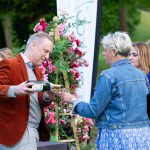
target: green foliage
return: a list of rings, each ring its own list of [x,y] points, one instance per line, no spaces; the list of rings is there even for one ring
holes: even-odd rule
[[[14,46],[20,46],[24,44],[24,40],[28,40],[29,34],[33,32],[32,30],[34,25],[38,20],[39,18],[44,16],[47,20],[51,20],[52,16],[56,15],[56,1],[54,0],[48,1],[50,0],[41,1],[43,0],[31,0],[33,1],[28,0],[24,1],[25,0],[1,0],[0,3],[0,18],[4,18],[4,14],[8,14],[11,15],[13,26],[13,34],[14,38],[13,40]],[[102,35],[103,35],[109,32],[113,32],[119,30],[120,30],[119,14],[119,10],[122,8],[126,8],[128,12],[127,19],[129,29],[129,33],[133,33],[140,20],[140,12],[137,11],[137,8],[145,9],[146,10],[150,10],[150,1],[148,0],[103,0],[102,11],[101,27],[101,31]]]
[[[102,35],[106,34],[106,33],[115,31],[119,29],[119,25],[118,20],[119,20],[118,9],[116,3],[116,2],[109,0],[105,0],[103,1],[102,10],[101,27],[101,31]]]
[[[102,35],[103,35],[109,32],[119,31],[120,29],[120,20],[119,18],[120,14],[120,10],[123,8],[125,8],[127,12],[127,21],[129,33],[131,32],[132,33],[135,29],[135,24],[137,25],[140,21],[140,14],[137,10],[138,6],[139,6],[140,0],[137,1],[133,0],[125,0],[127,1],[119,0],[113,0],[115,1],[109,0],[105,0],[103,1],[102,10],[102,16],[101,31]]]
[[[37,19],[44,16],[46,19],[51,20],[49,19],[53,17],[52,16],[56,15],[56,1],[54,0],[48,1],[50,0],[43,0],[45,1],[39,0],[31,0],[33,1],[28,0],[24,1],[25,0],[1,0],[0,3],[0,10],[1,14],[0,17],[3,18],[5,13],[10,15],[12,20],[13,36],[13,42],[15,47],[18,46],[20,46],[25,43],[24,40],[27,40],[31,32],[32,34],[33,32],[33,23],[34,25],[37,21]]]
[[[136,8],[131,14],[130,12],[130,17],[127,18],[128,20],[127,19],[128,23],[129,33],[132,34],[136,29],[136,24],[137,26],[140,22],[141,18],[141,14]],[[133,20],[133,18],[134,18],[134,19]]]
[[[59,141],[54,134],[51,134],[50,141],[51,142],[59,142]]]
[[[139,2],[139,6],[137,6],[141,9],[145,10],[150,11],[150,0],[138,0]]]

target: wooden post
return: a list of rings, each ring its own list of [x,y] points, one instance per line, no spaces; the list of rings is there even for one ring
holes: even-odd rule
[[[56,42],[60,40],[60,37],[58,27],[59,19],[56,15],[54,18],[53,16],[53,21],[54,25],[53,23],[54,29],[54,36],[53,34],[54,38],[55,43]]]
[[[72,124],[74,135],[76,147],[76,150],[80,150],[79,139],[78,138],[77,131],[77,127],[75,123],[75,119],[73,115],[71,118],[72,120]]]
[[[55,132],[56,140],[60,139],[59,138],[59,134],[58,129],[59,131],[59,125],[58,120],[59,122],[58,117],[58,104],[56,104],[55,107],[56,121],[56,127]]]

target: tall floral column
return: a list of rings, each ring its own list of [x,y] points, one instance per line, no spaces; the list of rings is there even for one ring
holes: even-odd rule
[[[59,20],[58,17],[54,16],[56,17],[53,17],[54,27],[54,36],[53,34],[55,42],[59,41],[60,39],[58,27]],[[76,145],[76,149],[79,150],[80,150],[79,142],[77,134],[77,130],[75,122],[75,118],[73,117],[72,117],[72,125],[74,136],[75,141]],[[69,92],[70,92],[70,85],[68,80],[68,76],[66,71],[63,71],[63,76],[66,90]],[[61,53],[62,58],[64,59],[63,53]],[[61,114],[64,115],[68,115],[66,114]],[[67,140],[64,141],[67,142]],[[62,141],[63,143],[63,140]]]
[[[79,72],[79,67],[87,67],[88,65],[87,61],[83,59],[85,52],[80,49],[81,45],[80,40],[76,37],[74,32],[68,35],[66,31],[69,26],[67,26],[67,20],[69,17],[65,14],[63,14],[63,18],[58,19],[58,17],[54,17],[52,22],[48,24],[44,18],[41,18],[39,23],[34,27],[34,31],[37,32],[42,31],[54,36],[53,37],[55,43],[52,54],[51,54],[49,59],[45,61],[41,67],[40,67],[44,75],[44,79],[50,81],[50,82],[64,85],[67,91],[77,96],[76,88],[80,87],[81,76]],[[90,119],[81,117],[77,115],[73,116],[71,112],[72,105],[64,104],[61,100],[58,93],[55,96],[51,97],[51,103],[46,109],[45,107],[46,122],[50,132],[54,134],[54,140],[59,141],[67,142],[72,143],[70,142],[75,142],[77,150],[81,150],[79,144],[81,144],[89,138],[88,133],[88,129],[92,127],[92,120]],[[51,136],[51,140],[53,139]]]

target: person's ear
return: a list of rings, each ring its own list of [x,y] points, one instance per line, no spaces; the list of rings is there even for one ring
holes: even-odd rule
[[[32,41],[31,44],[32,49],[34,49],[35,48],[37,44],[36,41]]]
[[[118,50],[113,50],[112,52],[114,57],[115,56],[118,54]]]

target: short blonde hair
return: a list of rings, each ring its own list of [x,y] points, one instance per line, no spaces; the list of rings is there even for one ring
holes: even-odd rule
[[[150,71],[150,46],[147,45],[147,44],[140,42],[136,42],[138,43],[133,43],[133,46],[137,52],[139,56],[139,61],[142,69],[145,73],[149,73]]]
[[[105,36],[103,38],[101,41],[101,42],[103,45],[103,47],[111,50],[118,50],[118,54],[123,55],[121,56],[125,56],[127,57],[132,47],[132,43],[130,38],[128,34],[125,32],[118,32],[120,31],[113,33],[109,33]]]

